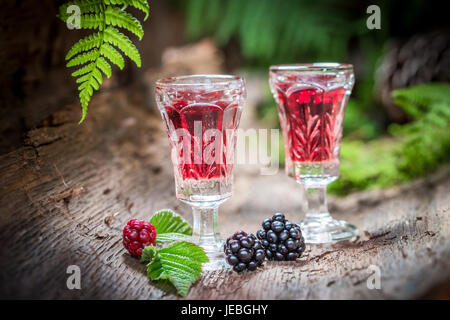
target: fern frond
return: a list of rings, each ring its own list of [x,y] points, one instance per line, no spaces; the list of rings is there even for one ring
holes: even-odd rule
[[[97,61],[97,67],[109,78],[110,78],[112,74],[112,70],[110,65],[103,57],[99,57]]]
[[[90,82],[94,81],[95,83],[96,79],[95,81],[91,76],[90,80],[83,83],[83,87],[80,91],[79,96],[82,107],[82,117],[78,123],[82,123],[86,117],[88,105],[93,94],[94,89],[93,88],[90,83]]]
[[[94,62],[88,64],[74,72],[72,74],[73,77],[77,77],[85,74],[90,72],[96,67],[96,63]]]
[[[396,125],[391,126],[390,131],[394,136],[403,137],[403,142],[398,151],[398,170],[408,178],[424,175],[431,172],[440,164],[450,160],[450,137],[447,130],[450,126],[450,84],[446,83],[431,83],[413,87],[394,90],[393,95],[396,103],[400,102],[403,109],[414,117],[414,122],[402,126]]]
[[[90,86],[89,83],[90,82],[83,82],[78,88],[79,91],[81,91],[87,87]]]
[[[141,58],[138,50],[128,37],[121,33],[115,28],[110,26],[105,29],[104,37],[104,41],[116,46],[127,56],[133,61],[134,61],[139,68],[141,65]]]
[[[86,74],[80,77],[76,80],[76,83],[82,83],[91,81],[91,79],[93,76],[92,72],[87,74]],[[99,87],[97,82],[96,81],[93,85],[94,89],[96,89],[96,91]]]
[[[102,83],[102,77],[100,71],[95,67],[91,72],[77,79],[76,83],[82,83],[78,88],[80,92],[79,95],[80,101],[82,105],[82,117],[79,123],[80,123],[85,119],[87,112],[87,108],[94,91],[99,89],[99,87]]]
[[[395,90],[392,93],[395,103],[400,106],[409,114],[415,118],[419,117],[428,111],[433,102],[443,102],[450,104],[449,86],[445,83],[431,83],[416,86],[414,87]]]
[[[335,57],[341,59],[346,56],[347,38],[355,34],[354,22],[346,15],[346,11],[341,9],[345,6],[337,5],[337,0],[318,0],[314,1],[302,0],[285,0],[281,1],[265,0],[226,0],[185,0],[182,7],[186,12],[186,34],[192,38],[196,38],[213,35],[220,45],[224,45],[233,39],[239,42],[244,56],[257,62],[271,63],[294,60],[300,58],[313,57],[320,60],[323,58],[328,59]]]
[[[130,0],[129,3],[130,1],[129,5],[132,6],[141,11],[145,14],[144,21],[145,21],[148,19],[150,10],[149,7],[148,1],[146,0]]]
[[[63,22],[67,22],[67,19],[72,15],[67,12],[68,8],[73,5],[78,6],[79,9],[80,7],[80,14],[93,13],[99,13],[104,10],[104,0],[75,0],[66,3],[60,6],[59,10],[59,14],[57,15]]]
[[[105,0],[105,4],[131,6],[141,11],[145,14],[144,21],[148,20],[149,14],[149,8],[148,1],[144,0]]]
[[[81,28],[84,29],[96,29],[103,30],[104,28],[105,22],[104,13],[96,13],[94,14],[88,14],[82,15],[80,20]]]
[[[102,86],[103,80],[102,75],[99,69],[95,68],[94,70],[93,68],[92,74],[95,79],[96,79],[100,86],[101,84]]]
[[[71,59],[66,65],[67,67],[71,67],[81,65],[90,62],[94,61],[98,58],[99,54],[98,50],[94,49],[92,50],[87,52],[79,55]]]
[[[108,25],[117,26],[125,29],[136,35],[141,41],[144,33],[141,23],[134,17],[130,14],[124,11],[119,8],[108,6],[105,12],[106,24]]]
[[[77,54],[87,51],[100,46],[102,42],[102,33],[98,32],[79,40],[78,42],[74,44],[67,54],[65,59],[68,60]]]
[[[107,43],[104,43],[101,48],[100,50],[100,54],[107,58],[113,63],[119,67],[122,70],[124,67],[125,62],[121,54],[113,47]]]
[[[81,66],[71,75],[77,77],[76,82],[80,84],[78,87],[80,100],[82,108],[82,115],[80,123],[85,119],[89,103],[94,92],[99,89],[103,82],[102,72],[109,78],[113,74],[110,62],[116,65],[122,70],[125,64],[124,57],[115,47],[119,49],[139,67],[141,66],[141,57],[136,47],[128,37],[120,32],[115,26],[125,29],[136,35],[141,40],[143,36],[143,30],[141,22],[125,11],[126,6],[132,6],[145,13],[147,18],[149,14],[149,8],[147,0],[73,0],[61,6],[59,17],[64,21],[68,20],[67,8],[72,5],[80,7],[80,23],[82,29],[98,29],[99,31],[76,42],[66,55],[67,67]],[[122,10],[114,5],[123,5]]]

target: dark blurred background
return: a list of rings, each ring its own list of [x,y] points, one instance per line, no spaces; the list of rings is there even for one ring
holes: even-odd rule
[[[255,122],[268,128],[279,127],[274,101],[268,89],[267,77],[268,67],[272,64],[323,61],[351,62],[355,67],[356,85],[346,112],[342,153],[341,179],[330,186],[330,190],[339,195],[375,187],[386,187],[429,174],[450,160],[450,87],[448,83],[450,75],[450,36],[447,12],[439,2],[421,1],[390,1],[282,0],[150,0],[151,17],[144,24],[145,35],[143,41],[134,41],[141,53],[143,65],[140,69],[128,62],[123,72],[115,70],[113,77],[104,83],[102,91],[125,86],[131,92],[145,92],[144,107],[153,110],[152,84],[158,77],[197,73],[238,73],[248,77],[257,98],[255,104]],[[3,0],[0,15],[0,79],[2,84],[0,88],[0,153],[4,154],[20,146],[25,132],[41,124],[50,114],[77,102],[76,84],[65,65],[64,56],[70,48],[87,31],[70,31],[56,16],[59,7],[64,1],[42,0]],[[374,3],[381,8],[381,29],[368,30],[366,8]],[[137,17],[142,18],[141,13],[130,10]]]

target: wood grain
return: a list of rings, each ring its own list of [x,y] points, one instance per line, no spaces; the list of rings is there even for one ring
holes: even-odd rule
[[[167,142],[160,117],[142,107],[142,102],[120,91],[100,93],[92,100],[87,121],[78,127],[79,105],[74,105],[54,114],[39,127],[27,133],[24,146],[0,157],[0,298],[82,299],[177,299],[172,291],[166,292],[162,284],[150,283],[145,274],[145,267],[126,253],[121,244],[122,227],[131,218],[148,219],[157,209],[172,208],[191,221],[190,209],[176,200]],[[359,227],[362,236],[356,241],[325,246],[308,246],[305,255],[296,262],[282,263],[268,262],[265,267],[257,272],[239,275],[223,270],[204,274],[191,290],[187,298],[194,299],[301,299],[414,298],[423,296],[432,289],[450,279],[450,168],[444,168],[430,178],[393,189],[356,194],[343,199],[331,199],[331,208],[336,217],[349,220]],[[224,235],[241,228],[254,233],[263,219],[277,211],[282,211],[292,220],[300,219],[303,207],[302,189],[281,172],[272,176],[259,176],[257,169],[241,167],[236,169],[235,194],[221,209],[220,224]],[[66,268],[70,265],[79,265],[82,276],[81,290],[68,290],[66,286]],[[371,273],[368,268],[371,264],[381,268],[381,290],[368,290],[366,282]]]

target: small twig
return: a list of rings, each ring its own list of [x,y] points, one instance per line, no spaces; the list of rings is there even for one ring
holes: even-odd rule
[[[53,163],[53,164],[55,168],[55,169],[61,178],[62,181],[65,187],[68,188],[68,187],[67,183],[66,183],[64,178],[62,174],[58,168],[57,167],[55,163]]]
[[[64,200],[65,202],[69,202],[72,199],[84,193],[85,191],[84,187],[80,186],[80,187],[71,188],[66,190],[59,194],[52,196],[49,197],[52,201],[57,202]]]

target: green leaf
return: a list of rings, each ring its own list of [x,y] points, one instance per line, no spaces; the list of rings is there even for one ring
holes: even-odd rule
[[[140,261],[141,263],[150,262],[152,261],[157,254],[157,248],[152,245],[150,246],[148,246],[143,249]]]
[[[149,222],[155,226],[157,237],[157,243],[180,240],[187,240],[192,234],[192,229],[190,225],[180,216],[172,211],[168,209],[164,209],[157,212],[152,216]]]
[[[182,241],[184,242],[179,242],[157,251],[157,254],[153,256],[153,260],[149,263],[147,273],[150,279],[154,280],[167,279],[173,284],[182,296],[186,296],[191,285],[200,277],[202,270],[202,263],[209,261],[203,249],[191,243]],[[147,249],[147,251],[152,251],[154,249]]]
[[[121,54],[113,47],[107,43],[104,43],[101,48],[100,50],[100,54],[107,58],[113,63],[118,66],[121,70],[124,68],[125,62]]]
[[[232,40],[240,43],[242,54],[254,62],[264,65],[278,61],[288,61],[300,57],[310,56],[320,59],[334,57],[334,59],[341,59],[346,56],[346,48],[349,38],[355,34],[354,20],[349,17],[343,6],[337,6],[335,1],[322,1],[310,3],[305,0],[285,0],[281,1],[259,0],[229,0],[225,1],[217,0],[192,0],[188,1],[182,1],[186,19],[186,33],[189,38],[199,38],[212,35],[220,45],[224,45]],[[302,12],[302,18],[298,19],[299,12]],[[328,19],[322,19],[325,15]]]
[[[94,70],[93,68],[91,75],[92,73],[93,78],[95,78],[95,79],[99,84],[100,85],[101,85],[103,81],[101,71],[100,73],[99,69],[95,68]]]
[[[89,35],[75,43],[66,55],[67,67],[75,67],[80,66],[77,71],[72,72],[72,77],[78,77],[76,82],[80,84],[78,88],[80,101],[82,106],[82,117],[80,123],[84,120],[87,112],[88,105],[95,90],[99,90],[103,82],[102,72],[109,78],[112,74],[110,62],[123,69],[125,65],[124,57],[115,47],[119,49],[139,67],[141,66],[141,58],[138,50],[130,39],[112,26],[120,27],[133,33],[142,39],[144,33],[141,23],[134,17],[125,11],[127,6],[131,6],[145,13],[147,18],[149,14],[148,0],[71,0],[60,6],[58,17],[65,22],[75,11],[66,12],[70,6],[77,6],[80,12],[80,21],[81,29],[98,29],[96,33]],[[183,237],[172,236],[176,239],[183,239]],[[115,7],[120,4],[122,8]]]
[[[104,6],[103,0],[75,0],[66,3],[60,6],[59,11],[58,17],[63,21],[66,22],[67,20],[73,13],[68,13],[67,10],[70,6],[74,5],[81,9],[80,10],[80,14],[99,12],[103,9],[103,4]]]
[[[134,17],[130,14],[116,7],[107,7],[105,14],[106,24],[108,25],[117,26],[125,29],[136,35],[140,39],[142,39],[144,32],[141,23]]]
[[[107,4],[116,4],[126,6],[131,6],[145,13],[144,21],[146,21],[149,15],[149,8],[148,1],[146,0],[105,0],[106,5]]]
[[[103,13],[98,13],[94,14],[86,14],[81,16],[80,19],[81,28],[84,29],[96,29],[103,30],[104,28],[104,24],[105,18]]]
[[[136,8],[136,9],[140,10],[144,13],[145,13],[144,21],[146,21],[148,19],[149,15],[149,5],[147,0],[130,0],[130,5]]]
[[[191,239],[191,235],[187,235],[180,233],[172,233],[168,232],[170,233],[158,234],[157,235],[157,243],[171,242],[175,241],[179,241],[186,240],[186,241]]]
[[[78,42],[74,44],[67,54],[65,58],[67,60],[68,60],[77,54],[88,51],[94,48],[96,48],[100,46],[102,42],[102,33],[98,32],[79,40]]]
[[[115,27],[108,26],[105,31],[104,37],[104,41],[105,41],[116,46],[127,56],[133,61],[135,62],[138,67],[141,67],[141,58],[138,50],[136,47],[128,37],[121,33]]]
[[[95,50],[95,49],[88,52],[78,55],[70,60],[68,62],[66,66],[69,67],[77,66],[80,65],[88,63],[86,62],[91,62],[97,60],[99,54],[98,50]]]
[[[429,83],[411,87],[398,89],[392,92],[395,103],[414,118],[411,122],[404,124],[391,124],[388,129],[392,137],[385,137],[366,142],[343,139],[341,150],[340,178],[329,186],[329,191],[343,195],[355,191],[373,188],[388,187],[414,179],[431,173],[440,166],[450,161],[450,137],[448,133],[450,126],[450,83]]]
[[[100,70],[109,78],[111,77],[112,73],[111,67],[109,63],[102,57],[99,57],[97,61],[97,65]]]
[[[83,75],[90,72],[94,69],[96,65],[95,62],[93,62],[88,64],[83,67],[72,73],[72,76],[75,77]]]

